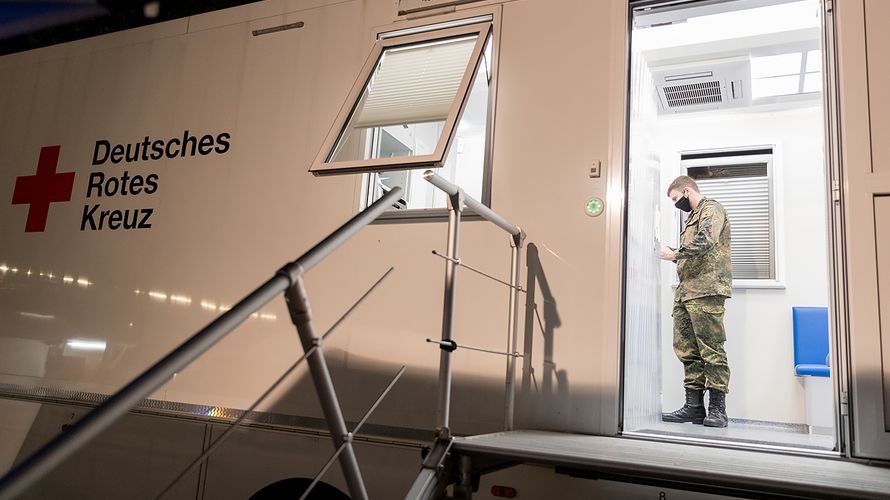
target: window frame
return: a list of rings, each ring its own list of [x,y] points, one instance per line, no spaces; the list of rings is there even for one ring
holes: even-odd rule
[[[384,36],[384,31],[379,32],[371,51],[325,139],[309,171],[316,176],[357,173],[367,173],[442,167],[454,137],[461,116],[487,41],[493,33],[493,20],[437,29],[431,28],[445,21],[430,24],[431,29],[398,36]],[[413,45],[433,41],[466,36],[476,34],[477,38],[459,87],[449,111],[435,150],[432,154],[395,159],[385,158],[329,162],[340,139],[346,132],[346,128],[370,80],[383,52],[389,48]]]
[[[724,148],[709,150],[683,151],[679,152],[679,162],[682,175],[688,175],[689,167],[710,166],[726,166],[751,163],[767,163],[768,193],[770,202],[769,215],[772,231],[770,237],[770,250],[773,267],[773,278],[756,278],[732,279],[732,289],[785,289],[784,260],[784,247],[782,243],[784,235],[781,192],[780,186],[781,182],[777,162],[780,148],[776,145],[760,145],[740,148]],[[683,215],[679,213],[677,221],[682,228]],[[698,158],[683,159],[688,155],[694,155]],[[771,153],[763,153],[764,150],[771,150]]]

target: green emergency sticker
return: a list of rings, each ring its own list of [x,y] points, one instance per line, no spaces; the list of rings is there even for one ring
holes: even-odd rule
[[[604,203],[601,199],[597,198],[592,198],[587,200],[585,204],[585,211],[588,216],[594,217],[599,216],[602,212],[604,208]]]

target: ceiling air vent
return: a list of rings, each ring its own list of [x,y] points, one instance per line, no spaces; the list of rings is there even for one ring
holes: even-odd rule
[[[713,80],[700,83],[665,86],[663,90],[668,107],[672,108],[680,106],[687,106],[723,102],[720,81]]]
[[[675,113],[730,108],[750,105],[750,63],[747,57],[695,62],[686,64],[656,67],[652,68],[653,79],[657,88],[660,104],[660,113]]]

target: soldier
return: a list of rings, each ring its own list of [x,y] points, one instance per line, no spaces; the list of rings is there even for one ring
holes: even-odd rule
[[[726,338],[723,324],[725,299],[731,296],[732,274],[730,242],[730,222],[722,204],[702,196],[695,181],[687,176],[679,176],[670,185],[666,193],[678,209],[688,213],[680,238],[680,246],[676,249],[661,245],[660,259],[676,262],[679,279],[673,306],[673,345],[675,353],[684,366],[685,404],[677,411],[663,414],[662,420],[666,422],[690,422],[711,427],[726,427],[728,419],[725,408],[725,401],[730,375],[724,344]],[[705,389],[709,390],[709,407],[706,415],[703,398]]]

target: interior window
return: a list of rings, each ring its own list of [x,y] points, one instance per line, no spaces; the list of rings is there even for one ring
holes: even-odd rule
[[[777,280],[776,267],[774,205],[772,190],[772,148],[764,148],[758,150],[736,151],[717,151],[706,153],[686,153],[681,155],[681,162],[687,175],[695,180],[704,196],[721,201],[732,223],[732,259],[734,286],[743,286],[746,280]]]

